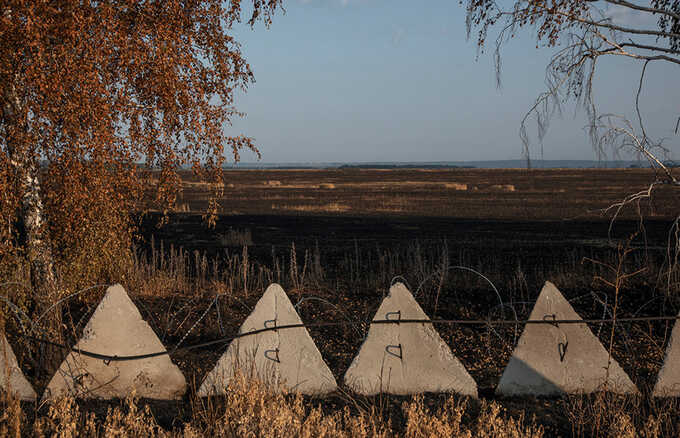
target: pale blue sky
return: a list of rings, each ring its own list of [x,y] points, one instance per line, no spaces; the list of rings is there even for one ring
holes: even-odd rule
[[[234,31],[257,78],[246,94],[238,93],[236,107],[248,115],[236,121],[227,133],[254,136],[264,162],[461,161],[518,159],[523,156],[518,132],[520,120],[544,87],[544,69],[554,49],[538,48],[529,29],[507,44],[503,52],[503,88],[497,90],[491,47],[477,59],[475,41],[466,39],[464,7],[454,0],[403,1],[399,0],[288,0],[283,3],[287,13],[276,14],[271,28],[239,26]],[[672,132],[679,113],[680,90],[677,86],[678,67],[658,64],[648,67],[648,80],[642,102],[651,129],[656,136],[667,138],[677,160],[679,137]],[[624,60],[613,60],[602,66],[595,89],[601,111],[633,114],[634,92],[642,64]],[[563,118],[554,120],[544,143],[544,159],[595,159],[584,130],[585,115],[568,106]],[[255,161],[255,156],[244,152],[242,162]],[[534,141],[533,158],[539,158],[539,149]],[[623,17],[631,22],[640,17]]]

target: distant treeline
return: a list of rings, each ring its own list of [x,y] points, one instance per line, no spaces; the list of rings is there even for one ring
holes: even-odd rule
[[[277,170],[362,169],[446,169],[509,169],[518,168],[551,169],[608,168],[650,168],[649,162],[641,161],[626,161],[620,160],[614,161],[570,160],[533,160],[528,167],[526,160],[502,160],[490,161],[450,162],[389,162],[337,163],[333,162],[323,163],[228,163],[223,166],[224,170],[264,170],[268,169]],[[672,160],[666,160],[662,162],[666,167],[673,168],[680,167],[680,163]],[[41,167],[47,168],[50,163],[46,160],[40,160]],[[141,169],[149,170],[144,163],[134,163]],[[182,170],[189,170],[190,166],[184,166]]]
[[[338,167],[338,169],[439,169],[462,168],[476,168],[476,166],[468,165],[459,165],[437,164],[346,164]]]
[[[533,160],[529,163],[525,160],[487,160],[485,161],[465,161],[417,162],[324,162],[314,163],[310,162],[300,163],[291,162],[287,163],[265,163],[261,162],[251,163],[231,163],[224,166],[225,170],[266,169],[279,170],[294,169],[298,170],[311,169],[415,169],[489,169],[493,168],[500,169],[526,168],[543,169],[609,168],[649,168],[649,163],[642,161],[629,161],[621,160],[611,161],[603,160],[599,161],[589,160]],[[664,164],[670,167],[676,167],[675,163],[667,160]]]

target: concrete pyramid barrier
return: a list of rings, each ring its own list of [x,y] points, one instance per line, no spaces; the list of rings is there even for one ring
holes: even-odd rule
[[[25,377],[19,366],[15,355],[11,347],[5,338],[4,334],[0,333],[0,390],[12,393],[21,400],[26,401],[36,401],[37,395],[33,388]]]
[[[658,397],[676,397],[680,396],[680,324],[676,321],[666,351],[665,360],[657,378],[657,381],[653,390],[653,396]]]
[[[432,325],[427,323],[406,323],[402,324],[371,324],[368,335],[346,373],[344,377],[345,384],[359,394],[370,395],[381,393],[402,394],[400,395],[428,392],[454,392],[477,397],[477,387],[476,383],[439,335]],[[407,288],[400,282],[391,287],[388,296],[384,299],[375,315],[373,320],[396,319],[429,319]]]
[[[557,395],[565,393],[589,393],[604,389],[618,393],[638,393],[637,388],[615,360],[611,359],[607,379],[608,352],[586,324],[575,324],[527,324],[521,336],[496,390],[497,394],[512,396],[521,395]],[[552,283],[546,282],[529,317],[530,320],[574,320],[581,319],[566,299]]]
[[[186,391],[186,381],[178,367],[172,363],[168,355],[163,355],[143,359],[124,361],[105,361],[80,354],[73,350],[62,363],[47,387],[43,399],[55,398],[67,394],[82,398],[96,398],[101,399],[124,398],[134,391],[137,397],[156,399],[179,399]],[[114,356],[130,356],[147,354],[165,351],[165,348],[151,328],[142,318],[138,310],[120,284],[109,287],[84,329],[82,337],[74,348],[95,353]]]
[[[303,326],[259,333],[235,339],[221,357],[212,371],[207,375],[198,391],[198,396],[218,395],[225,394],[227,385],[234,375],[236,370],[255,376],[275,390],[281,387],[304,394],[321,395],[334,391],[337,387],[336,381],[307,330]],[[283,289],[277,284],[272,284],[267,289],[239,330],[240,334],[272,327],[299,324],[303,323]]]

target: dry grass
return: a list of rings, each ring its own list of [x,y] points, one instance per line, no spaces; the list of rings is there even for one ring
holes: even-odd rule
[[[157,421],[152,407],[132,395],[126,399],[110,403],[106,411],[87,410],[81,402],[65,397],[35,409],[33,405],[20,402],[6,394],[0,395],[0,437],[32,437],[235,437],[300,438],[323,437],[395,437],[420,438],[434,437],[539,438],[550,435],[535,417],[527,418],[524,413],[510,413],[498,402],[463,398],[453,395],[443,396],[438,408],[431,408],[422,395],[410,397],[397,408],[398,415],[392,415],[377,398],[370,402],[356,399],[342,407],[324,408],[321,401],[282,391],[273,392],[260,382],[238,372],[229,386],[225,397],[199,398],[191,396],[182,418],[164,427]],[[653,438],[678,436],[677,416],[680,412],[677,402],[668,400],[645,405],[639,397],[625,397],[604,393],[587,396],[573,396],[552,402],[564,410],[572,423],[570,435],[574,437]]]
[[[516,190],[515,186],[512,184],[494,184],[496,185],[492,185],[488,188],[491,190],[496,190],[506,192],[515,192]]]
[[[609,393],[594,393],[596,394],[571,396],[564,401],[565,412],[571,424],[571,435],[575,437],[589,437],[600,436],[630,438],[641,437],[648,438],[677,437],[680,433],[678,421],[679,407],[677,399],[650,399],[646,400],[640,396],[622,396]]]
[[[444,183],[444,187],[448,189],[451,189],[459,191],[464,191],[468,189],[468,185],[467,184],[455,183]]]
[[[274,393],[258,381],[238,372],[232,381],[224,398],[191,399],[190,415],[184,422],[167,429],[161,427],[155,419],[150,407],[132,396],[109,408],[105,414],[86,413],[72,397],[64,397],[40,408],[29,417],[16,399],[5,395],[0,400],[0,436],[69,437],[198,437],[218,436],[223,437],[309,438],[314,437],[382,437],[404,436],[412,438],[431,437],[454,437],[541,438],[544,430],[533,421],[526,421],[523,415],[516,417],[506,414],[500,404],[483,402],[479,407],[471,407],[476,403],[449,395],[441,408],[432,413],[425,405],[421,396],[416,396],[402,405],[403,424],[393,424],[389,416],[377,405],[364,406],[359,409],[351,409],[347,406],[327,412],[317,403],[308,401],[298,394],[288,394],[284,391]]]
[[[350,205],[334,202],[333,203],[304,205],[286,204],[272,204],[271,206],[272,210],[280,210],[302,212],[318,212],[331,213],[346,212],[352,210]]]
[[[224,188],[225,184],[222,182],[216,183],[201,181],[192,181],[182,180],[182,188],[202,188],[209,189],[220,188]]]
[[[468,413],[468,402],[449,396],[441,407],[435,412],[431,412],[424,406],[422,396],[415,396],[410,402],[404,403],[403,408],[406,419],[406,428],[404,436],[413,438],[438,437],[478,437],[491,438],[495,437],[514,438],[539,438],[544,436],[543,428],[536,425],[534,421],[526,421],[523,414],[516,418],[506,414],[501,406],[496,402],[489,402],[483,401],[477,416],[470,419],[468,424],[463,423],[463,419]]]

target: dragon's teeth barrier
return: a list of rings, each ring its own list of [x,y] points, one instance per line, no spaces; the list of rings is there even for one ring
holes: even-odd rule
[[[434,328],[439,324],[527,324],[496,389],[497,394],[505,396],[557,395],[567,393],[588,393],[602,390],[620,393],[640,393],[635,385],[554,285],[546,282],[527,321],[447,320],[429,320],[408,289],[401,282],[393,285],[374,316],[366,338],[344,377],[346,386],[359,394],[439,392],[452,392],[477,397],[477,385]],[[157,399],[179,399],[186,393],[186,380],[150,326],[145,322],[121,285],[110,286],[85,328],[81,339],[71,350],[41,396],[45,400],[68,394],[80,398],[124,398],[133,393],[139,397]],[[206,376],[198,391],[198,396],[223,395],[236,368],[255,374],[274,390],[285,389],[313,395],[323,395],[337,390],[336,381],[284,290],[277,284],[272,284],[266,291],[212,371]],[[36,400],[36,393],[18,366],[16,358],[4,334],[0,331],[0,390],[14,393],[20,400]],[[653,396],[680,396],[680,325],[675,325]],[[677,320],[676,317],[652,317],[620,318],[615,321]],[[228,338],[180,348],[173,351],[219,345]],[[22,337],[68,349],[69,347],[48,340],[15,333],[14,337]],[[351,322],[315,322],[314,326],[355,324]],[[615,320],[588,320],[588,323],[613,322]]]
[[[676,323],[672,331],[669,343],[667,348],[663,366],[660,370],[656,384],[653,390],[653,395],[657,397],[676,397],[680,396],[680,324]]]
[[[354,359],[344,377],[345,384],[358,394],[371,395],[379,393],[408,394],[427,392],[452,392],[477,397],[477,385],[468,372],[435,330],[432,324],[426,323],[372,324],[358,354]],[[372,320],[428,320],[427,316],[408,289],[400,282],[391,287],[388,296],[384,299]]]
[[[584,324],[527,324],[521,336],[496,390],[496,394],[513,396],[518,395],[558,395],[564,393],[589,393],[601,390],[606,390],[619,393],[638,393],[637,388],[588,327]],[[557,288],[551,282],[546,282],[532,310],[529,320],[541,320],[552,321],[581,319]]]
[[[81,354],[76,349],[112,356],[134,356],[166,351],[165,348],[151,328],[142,318],[138,310],[121,285],[114,285],[109,288],[85,327],[81,339],[62,363],[45,390],[43,399],[53,398],[66,394],[74,395],[79,398],[97,398],[102,399],[123,398],[134,391],[136,396],[154,399],[179,399],[186,391],[186,380],[177,366],[173,364],[167,354],[137,360],[121,361],[108,361]]]
[[[37,397],[36,393],[20,369],[15,355],[11,347],[5,338],[4,334],[0,333],[0,389],[15,394],[20,400],[29,401],[34,401]]]
[[[337,387],[336,381],[305,327],[296,327],[263,332],[235,339],[229,346],[212,371],[207,375],[198,392],[198,396],[217,395],[223,394],[236,369],[253,374],[276,390],[282,387],[305,394],[320,395],[334,391]],[[271,328],[292,325],[302,325],[301,319],[283,289],[277,284],[272,284],[267,289],[239,330],[240,334]]]

